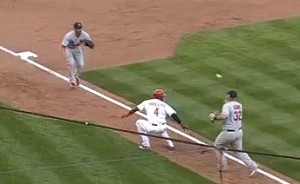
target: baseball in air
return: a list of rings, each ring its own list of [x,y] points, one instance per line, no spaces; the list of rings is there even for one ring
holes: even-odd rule
[[[216,74],[217,79],[218,78],[222,78],[222,75],[218,74]]]
[[[88,122],[85,122],[86,125],[88,125]]]

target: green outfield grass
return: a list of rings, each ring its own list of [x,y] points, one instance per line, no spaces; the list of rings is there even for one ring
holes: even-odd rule
[[[185,183],[183,184],[213,183],[202,178],[198,175],[175,164],[151,152],[140,151],[134,143],[127,141],[116,133],[98,128],[77,124],[71,124],[67,122],[48,120],[41,118],[36,118],[8,112],[0,110],[0,138],[1,142],[0,151],[0,183],[19,184],[61,184],[65,184],[69,183],[76,184],[135,184],[163,184]]]
[[[168,92],[167,101],[177,109],[182,118],[192,129],[213,140],[219,132],[221,126],[211,124],[206,118],[211,111],[220,110],[223,103],[226,91],[233,88],[238,90],[240,99],[244,106],[244,148],[248,150],[300,156],[300,125],[299,121],[300,105],[300,43],[299,39],[300,25],[300,18],[286,20],[280,20],[213,31],[209,31],[185,36],[178,45],[175,55],[169,58],[150,62],[86,72],[83,78],[99,86],[136,103],[150,97],[152,90],[158,87],[164,88]],[[280,159],[251,155],[258,161],[299,181],[300,162],[286,159]],[[215,78],[217,73],[222,75],[223,79]]]

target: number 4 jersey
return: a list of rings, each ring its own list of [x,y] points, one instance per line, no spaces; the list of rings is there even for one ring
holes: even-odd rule
[[[166,122],[166,117],[169,116],[177,112],[174,109],[164,102],[158,99],[149,99],[151,100],[146,100],[139,104],[137,107],[140,111],[144,111],[146,113],[148,121],[151,123],[158,124],[165,124]]]
[[[225,103],[222,108],[222,114],[224,114],[228,117],[225,121],[223,125],[223,130],[237,130],[242,127],[242,104],[236,101],[231,101],[226,103]]]

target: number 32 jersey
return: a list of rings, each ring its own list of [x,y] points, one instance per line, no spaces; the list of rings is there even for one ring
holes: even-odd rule
[[[150,123],[157,123],[162,124],[166,123],[166,118],[167,116],[171,116],[172,114],[176,113],[176,111],[166,103],[158,99],[149,99],[151,100],[146,100],[139,104],[137,107],[140,111],[144,111],[146,114],[147,118]]]
[[[228,117],[225,121],[223,125],[223,130],[237,130],[242,127],[242,104],[236,101],[231,101],[226,103],[225,103],[222,108],[222,114],[224,114]]]

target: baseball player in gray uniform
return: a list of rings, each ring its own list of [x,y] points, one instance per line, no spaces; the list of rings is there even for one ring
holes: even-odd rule
[[[83,27],[81,22],[75,22],[73,26],[74,30],[73,30],[69,32],[65,35],[61,44],[62,46],[63,52],[68,62],[68,65],[70,69],[69,77],[70,79],[70,86],[73,87],[80,85],[80,82],[79,77],[80,73],[83,69],[84,65],[84,61],[83,52],[81,46],[82,44],[90,48],[94,48],[94,44],[90,37],[90,35],[86,32],[82,30]]]
[[[223,121],[223,126],[222,130],[217,137],[214,143],[214,147],[220,148],[228,146],[232,146],[235,150],[243,150],[243,140],[242,121],[242,117],[243,109],[242,104],[237,101],[237,92],[234,90],[229,90],[226,95],[225,103],[222,108],[222,112],[220,114],[217,112],[211,113],[208,118],[213,122],[217,120]],[[247,153],[240,152],[236,152],[236,157],[243,161],[250,171],[249,176],[253,176],[258,170],[258,165],[251,159]],[[227,160],[223,153],[220,157],[220,152],[216,150],[217,156],[219,160],[221,156],[219,167],[220,170],[226,170],[228,166],[227,165]]]

